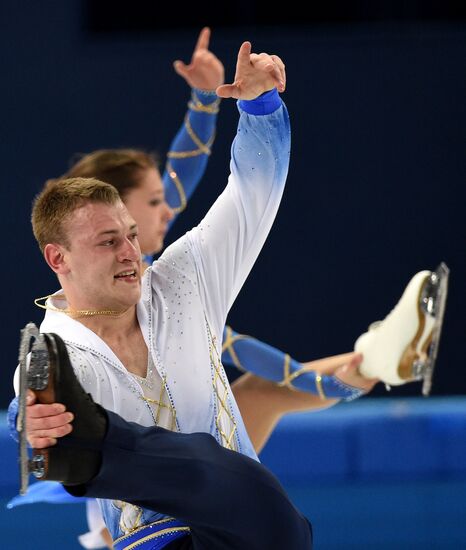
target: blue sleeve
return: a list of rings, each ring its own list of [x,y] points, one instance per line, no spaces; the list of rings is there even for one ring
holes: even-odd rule
[[[19,400],[16,396],[10,403],[8,408],[7,415],[7,421],[10,435],[17,443],[19,440],[18,433],[16,428],[19,404]]]
[[[334,376],[319,375],[316,371],[311,370],[292,358],[287,354],[271,346],[251,337],[239,334],[227,326],[223,335],[222,362],[227,365],[234,366],[242,371],[248,372],[281,385],[318,395],[323,399],[328,398],[337,398],[347,400],[352,400],[362,395],[362,391],[344,383]]]
[[[188,201],[204,174],[215,137],[216,123],[220,100],[214,92],[207,92],[193,88],[187,112],[182,126],[172,142],[168,153],[163,180],[167,202],[174,210],[176,215],[185,209]],[[176,216],[170,222],[170,227],[176,218]]]

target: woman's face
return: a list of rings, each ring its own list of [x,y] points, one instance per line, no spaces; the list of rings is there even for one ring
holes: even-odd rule
[[[165,200],[164,189],[161,177],[159,171],[154,168],[148,168],[142,172],[142,176],[138,187],[134,188],[127,192],[124,198],[124,202],[130,214],[137,223],[139,232],[138,237],[142,254],[152,254],[160,252],[163,248],[164,240],[168,227],[168,222],[172,219],[174,215],[173,211]]]

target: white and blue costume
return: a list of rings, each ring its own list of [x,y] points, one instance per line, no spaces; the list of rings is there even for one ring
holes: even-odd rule
[[[215,94],[194,89],[184,122],[171,145],[163,178],[166,199],[177,215],[183,210],[203,175],[214,139],[219,100]],[[223,345],[220,351],[217,333],[212,335],[216,355],[220,352],[223,364],[253,373],[267,379],[313,393],[318,393],[316,386],[316,373],[305,369],[301,364],[286,354],[253,338],[235,333],[231,328],[226,327],[222,337]],[[178,412],[167,390],[165,402],[159,403],[159,396],[162,384],[160,379],[157,384],[150,381],[138,380],[144,391],[145,405],[142,409],[147,411],[148,404],[152,402],[151,413],[153,421],[170,429],[176,428],[185,431],[179,424]],[[71,499],[58,484],[48,483],[31,486],[29,493],[23,497],[17,497],[11,501],[10,506],[24,503],[41,501],[60,502]],[[319,390],[324,392],[325,396],[351,399],[360,395],[357,390],[341,383],[335,377],[322,376]],[[237,435],[245,427],[238,428],[236,421],[237,410],[232,421],[227,412],[220,406],[229,424],[236,423],[235,431],[231,441],[225,440],[227,445],[253,456],[250,449],[242,448]],[[94,531],[81,537],[82,544],[88,548],[99,547],[103,542],[100,537],[101,525],[97,522]],[[130,528],[132,524],[131,516],[135,514],[123,506],[122,515]],[[16,412],[16,399],[10,407],[11,426],[14,431]],[[142,414],[135,420],[149,426],[149,420]],[[148,366],[149,375],[156,370],[156,364],[152,361]],[[113,410],[117,410],[114,402],[119,396],[114,396],[112,403],[105,403]],[[223,431],[220,425],[215,427],[218,436]],[[205,327],[207,331],[212,330],[205,318]],[[214,374],[220,382],[220,374],[215,371]],[[153,403],[158,403],[154,412]],[[44,331],[51,329],[42,327]]]
[[[290,142],[288,114],[276,91],[272,91],[253,101],[239,101],[241,115],[237,134],[232,147],[231,170],[228,185],[199,225],[169,247],[144,275],[142,297],[137,307],[137,316],[151,357],[148,372],[153,374],[153,380],[142,380],[130,374],[104,342],[85,326],[62,313],[48,309],[40,331],[57,333],[66,342],[71,361],[81,383],[97,402],[126,419],[147,426],[157,424],[187,433],[204,432],[212,434],[221,445],[257,459],[246,431],[221,364],[221,339],[227,314],[261,249],[273,222],[281,199],[288,169]],[[102,505],[106,523],[114,539],[142,525],[161,519],[159,514],[115,501],[104,501]],[[156,385],[159,399],[148,397]],[[58,307],[66,306],[62,300],[53,304]]]

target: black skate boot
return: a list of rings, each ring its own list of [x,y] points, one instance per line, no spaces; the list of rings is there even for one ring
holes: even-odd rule
[[[29,472],[41,480],[55,480],[67,485],[78,485],[86,482],[96,475],[100,466],[101,456],[99,449],[106,433],[107,425],[107,417],[104,409],[95,403],[90,395],[86,393],[75,376],[65,345],[61,338],[54,334],[41,334],[33,323],[29,323],[21,332],[21,339],[19,355],[20,377],[19,409],[17,426],[20,442],[20,451],[21,495],[27,491]],[[69,435],[57,439],[57,445],[44,449],[32,449],[32,460],[28,456],[26,426],[26,397],[28,389],[34,392],[37,402],[46,404],[61,403],[74,415],[73,430]]]

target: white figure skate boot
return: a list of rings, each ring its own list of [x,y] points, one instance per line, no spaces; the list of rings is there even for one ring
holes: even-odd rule
[[[428,395],[431,388],[431,381],[436,358],[444,314],[447,293],[449,270],[443,262],[435,272],[421,271],[412,278],[396,306],[384,320],[372,324],[367,332],[361,335],[357,340],[354,347],[355,351],[363,354],[363,360],[359,371],[368,378],[377,378],[389,385],[398,385],[417,380],[423,380],[423,394]]]

